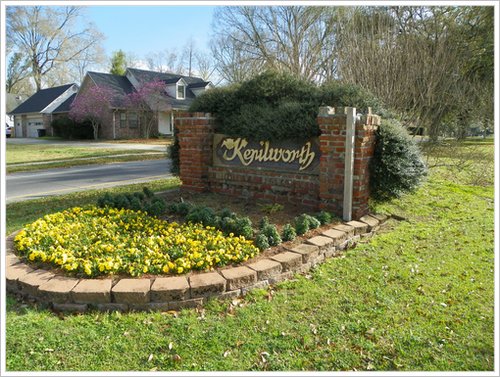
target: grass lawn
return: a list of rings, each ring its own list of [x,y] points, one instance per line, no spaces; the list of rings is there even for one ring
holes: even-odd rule
[[[63,145],[59,146],[49,145],[36,145],[6,144],[6,167],[7,173],[53,168],[76,166],[81,165],[110,163],[115,162],[133,161],[151,159],[158,159],[165,158],[165,153],[160,153],[152,151],[136,150],[123,150],[112,148],[92,148],[78,147]],[[24,163],[37,163],[34,165],[15,165]]]
[[[377,211],[401,215],[405,221],[391,220],[385,231],[347,251],[342,257],[329,260],[308,274],[265,290],[256,290],[241,300],[225,301],[212,300],[201,310],[155,313],[93,313],[63,316],[18,302],[12,297],[7,296],[6,341],[6,369],[10,371],[76,371],[273,370],[362,371],[366,370],[431,371],[492,371],[494,366],[494,187],[485,180],[479,185],[472,185],[475,170],[484,168],[482,160],[474,160],[469,169],[455,172],[442,164],[435,164],[425,184],[415,193],[383,205],[374,205]],[[96,193],[88,193],[7,205],[7,233],[44,214],[94,200]],[[480,146],[493,159],[493,144]],[[158,189],[165,189],[167,182],[163,182]],[[449,156],[447,162],[453,162],[454,156]]]

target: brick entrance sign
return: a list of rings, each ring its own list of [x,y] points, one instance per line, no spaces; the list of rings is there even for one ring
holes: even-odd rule
[[[200,192],[215,192],[248,199],[264,199],[279,203],[293,203],[309,207],[314,210],[321,209],[328,210],[348,221],[359,218],[368,213],[369,185],[369,164],[374,152],[375,132],[380,122],[380,117],[373,114],[356,115],[356,109],[351,107],[342,108],[320,107],[317,119],[321,134],[317,139],[305,140],[301,143],[284,141],[275,143],[264,140],[247,140],[243,138],[234,138],[214,133],[215,120],[209,113],[181,113],[176,119],[180,149],[180,176],[182,183],[182,190]]]

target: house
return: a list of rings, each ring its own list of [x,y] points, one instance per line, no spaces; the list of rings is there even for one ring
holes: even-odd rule
[[[51,121],[57,113],[55,110],[60,109],[62,104],[68,104],[68,100],[74,97],[79,89],[78,85],[73,83],[51,88],[40,90],[7,114],[14,117],[15,137],[38,137],[46,134],[52,135]]]
[[[89,89],[93,85],[111,90],[114,96],[109,104],[109,116],[102,122],[99,137],[106,139],[139,138],[143,136],[141,125],[141,120],[137,113],[126,105],[126,96],[139,88],[146,83],[156,81],[162,82],[165,86],[164,95],[156,109],[157,115],[152,133],[156,135],[172,135],[175,114],[179,111],[187,111],[194,99],[206,90],[214,86],[210,83],[200,78],[169,73],[163,73],[132,68],[127,68],[124,76],[95,72],[87,72],[77,96]]]

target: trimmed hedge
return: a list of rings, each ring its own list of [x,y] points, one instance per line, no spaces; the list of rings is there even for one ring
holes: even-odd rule
[[[374,96],[367,91],[353,85],[343,85],[336,82],[330,82],[319,87],[308,81],[297,78],[289,74],[271,71],[267,71],[252,79],[237,85],[210,90],[195,99],[190,108],[190,112],[210,112],[216,117],[216,132],[222,133],[235,137],[242,137],[263,140],[301,139],[318,136],[320,132],[316,119],[320,106],[353,106],[365,113],[368,107],[372,107],[375,113],[383,109]]]
[[[423,160],[419,149],[404,127],[397,121],[393,119],[383,120],[377,131],[377,138],[374,155],[370,165],[370,182],[371,196],[376,200],[382,201],[401,196],[403,193],[412,191],[418,186],[427,172],[426,166]]]

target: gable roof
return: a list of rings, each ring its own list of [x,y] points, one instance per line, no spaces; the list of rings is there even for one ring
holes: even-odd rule
[[[127,68],[127,71],[131,73],[138,81],[140,83],[148,82],[157,80],[162,81],[166,83],[176,83],[181,78],[185,81],[188,86],[197,83],[206,82],[202,79],[197,77],[181,75],[180,74],[161,72],[157,72],[145,70],[134,68]]]
[[[13,115],[18,114],[35,113],[39,113],[65,92],[72,86],[76,84],[67,84],[61,86],[45,89],[40,90],[30,97],[24,102],[9,113],[9,114]]]
[[[70,111],[71,107],[71,105],[77,94],[76,92],[69,97],[55,109],[51,112],[54,113],[66,113]]]
[[[125,96],[134,91],[134,87],[130,82],[125,76],[116,75],[112,74],[95,72],[88,72],[87,74],[97,86],[111,89],[115,94],[115,95],[111,102],[112,107],[122,107]]]

